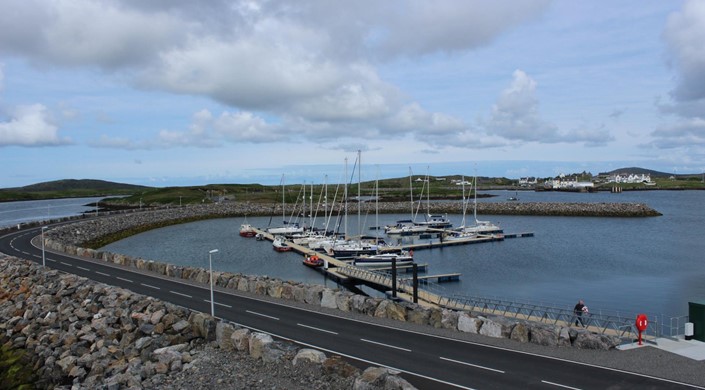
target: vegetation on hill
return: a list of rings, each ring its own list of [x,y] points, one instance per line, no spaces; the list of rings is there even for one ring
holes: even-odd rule
[[[282,187],[278,185],[244,184],[214,184],[202,186],[171,187],[159,188],[141,186],[97,180],[60,180],[16,188],[0,189],[0,201],[29,200],[59,198],[120,195],[124,197],[109,199],[110,207],[138,207],[154,205],[181,205],[222,201],[232,201],[262,203],[280,203],[283,198],[286,203],[302,202],[304,191],[303,184],[291,184],[284,187],[285,192],[282,198]],[[359,193],[364,197],[373,196],[378,193],[381,201],[403,201],[425,199],[461,199],[463,195],[459,181],[473,182],[474,178],[457,175],[439,177],[420,175],[361,182]],[[640,168],[620,168],[599,176],[619,173],[650,174],[653,183],[596,183],[597,190],[608,190],[614,186],[620,186],[623,190],[684,189],[705,189],[705,177],[701,174],[676,175]],[[325,192],[329,201],[342,199],[344,190],[342,184],[330,184],[326,190],[322,184],[312,185],[308,184],[305,189],[307,201],[322,202]],[[505,178],[478,177],[477,181],[479,190],[498,189],[513,189],[518,187],[518,181]],[[358,182],[349,183],[347,190],[350,199],[355,199],[358,194]],[[593,175],[587,172],[573,174],[581,180],[589,181],[593,179]],[[465,197],[474,197],[473,186],[465,185]],[[486,196],[480,192],[479,197]]]
[[[0,189],[0,201],[34,200],[45,199],[104,196],[115,195],[128,195],[136,192],[151,189],[149,187],[99,180],[81,179],[83,180],[67,179],[34,184],[22,187]]]

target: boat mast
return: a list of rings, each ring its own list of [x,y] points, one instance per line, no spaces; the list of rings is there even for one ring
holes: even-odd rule
[[[463,216],[462,220],[461,227],[465,228],[466,218],[466,214],[467,204],[465,196],[465,182],[464,175],[461,176],[462,196],[462,206]]]
[[[430,212],[430,175],[429,177],[430,170],[430,166],[427,166],[426,185],[428,186],[427,191],[427,216],[429,219],[431,215]]]
[[[414,200],[413,195],[412,176],[412,171],[410,166],[409,169],[409,173],[410,193],[410,216],[413,220],[414,210]]]
[[[348,201],[347,184],[348,160],[346,156],[345,160],[344,179],[344,232],[344,237],[346,241],[348,237],[347,225],[348,225],[347,217],[348,211]]]
[[[379,166],[377,170],[377,175],[375,183],[375,205],[376,209],[375,218],[375,223],[376,239],[375,243],[379,245],[379,225],[378,218],[379,210],[378,206],[379,198],[379,183],[378,185],[379,177]]]
[[[358,200],[357,204],[358,212],[358,235],[362,238],[361,215],[361,150],[358,149],[358,165],[358,197],[357,195]]]
[[[284,175],[283,173],[281,181],[282,185],[282,218],[283,224],[286,224],[285,207],[285,194],[284,179]]]

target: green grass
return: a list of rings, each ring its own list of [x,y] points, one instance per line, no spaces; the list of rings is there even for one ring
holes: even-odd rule
[[[26,364],[24,357],[24,351],[20,350],[11,350],[4,345],[0,345],[0,389],[19,389],[17,390],[33,389],[33,374],[32,367]]]

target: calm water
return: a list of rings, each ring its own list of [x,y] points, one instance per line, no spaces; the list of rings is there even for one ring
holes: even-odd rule
[[[61,199],[9,202],[0,203],[0,227],[14,226],[21,223],[59,218],[72,216],[95,210],[94,207],[85,205],[104,199],[106,197],[88,197],[86,198],[77,198]]]
[[[428,263],[430,274],[462,272],[461,281],[432,286],[441,289],[447,294],[463,294],[500,297],[572,307],[577,299],[584,299],[592,311],[615,310],[626,313],[642,312],[675,316],[687,314],[687,301],[705,301],[705,266],[702,261],[705,250],[705,191],[651,191],[616,194],[603,193],[592,194],[519,192],[520,201],[588,202],[644,202],[664,214],[660,217],[644,218],[541,217],[531,216],[483,216],[479,218],[500,223],[506,232],[535,232],[535,237],[510,239],[505,241],[416,251],[415,258],[418,263]],[[154,230],[108,245],[105,250],[183,265],[208,267],[208,251],[217,248],[220,252],[213,256],[213,267],[218,270],[271,276],[289,280],[334,284],[318,273],[302,265],[300,254],[273,252],[270,243],[239,237],[238,232],[243,217],[196,222]],[[379,215],[379,225],[387,224],[409,215]],[[515,192],[496,191],[497,197],[480,201],[504,201]],[[266,227],[271,218],[251,218],[247,221],[258,227]],[[351,215],[347,224],[351,232],[358,227],[357,215]],[[375,215],[369,215],[362,226],[375,226]],[[455,215],[450,217],[457,226],[460,222],[461,216]]]

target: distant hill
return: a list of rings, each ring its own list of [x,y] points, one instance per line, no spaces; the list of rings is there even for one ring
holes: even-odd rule
[[[21,187],[0,189],[0,201],[34,200],[41,199],[84,197],[112,195],[130,195],[140,191],[151,189],[148,187],[100,180],[82,179],[80,180],[72,179],[61,180],[39,183]]]
[[[675,174],[669,173],[652,170],[643,168],[635,167],[629,167],[625,168],[619,168],[605,173],[609,175],[618,174],[647,174],[653,177],[669,177]]]
[[[104,191],[117,190],[137,190],[151,188],[149,187],[99,180],[85,179],[75,180],[77,179],[66,179],[34,184],[22,187],[3,189],[8,191],[27,192],[48,192],[59,191],[82,190]]]

